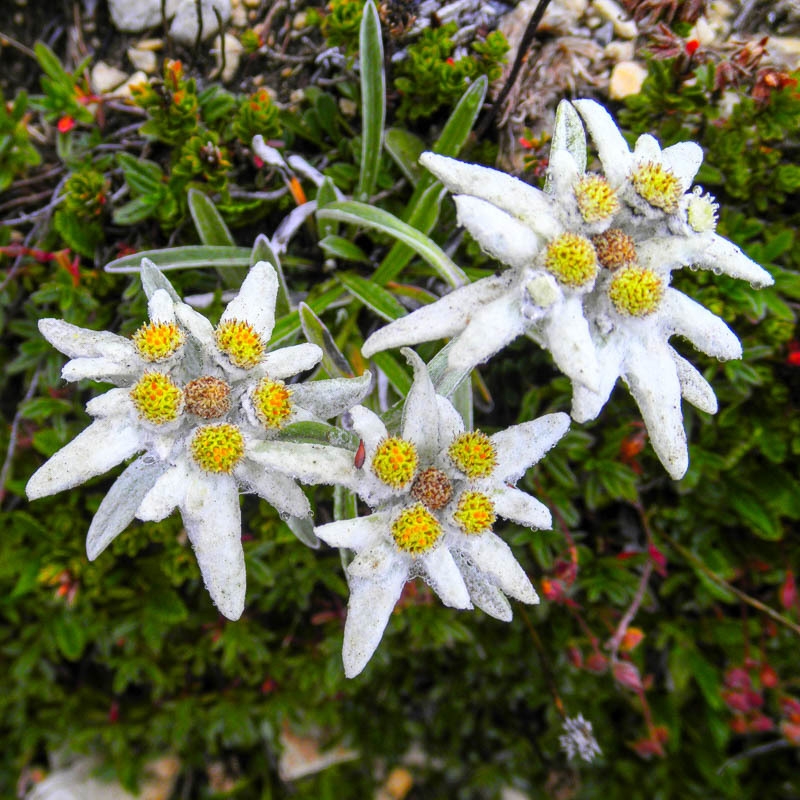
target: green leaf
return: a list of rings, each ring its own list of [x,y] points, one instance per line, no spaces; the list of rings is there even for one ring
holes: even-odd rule
[[[365,263],[369,263],[369,259],[362,249],[349,240],[339,236],[330,234],[320,240],[319,246],[326,254],[346,260]]]
[[[424,234],[428,234],[433,228],[440,214],[441,201],[447,192],[440,182],[434,181],[422,194],[414,206],[410,206],[411,212],[407,219],[407,223]],[[373,276],[373,280],[377,283],[383,285],[395,278],[410,261],[414,253],[413,249],[398,241],[393,246]]]
[[[36,42],[34,46],[34,51],[37,61],[44,72],[54,81],[63,87],[69,89],[72,93],[75,85],[73,80],[69,74],[65,71],[60,61],[52,49],[42,42]]]
[[[204,245],[215,246],[235,246],[235,241],[216,207],[211,199],[199,190],[190,187],[188,194],[188,206],[200,240]]]
[[[371,359],[384,374],[400,395],[406,396],[412,385],[412,379],[407,369],[388,352],[384,351],[376,354]]]
[[[733,508],[745,521],[754,533],[764,540],[775,541],[783,539],[783,530],[778,519],[749,492],[743,491],[739,492],[731,492],[730,501]]]
[[[178,247],[146,251],[122,257],[111,262],[105,268],[107,272],[122,273],[139,273],[141,260],[146,257],[153,261],[162,271],[172,270],[206,268],[234,268],[249,267],[251,260],[251,249],[241,247],[220,247],[200,245]]]
[[[385,148],[408,180],[415,186],[425,173],[418,163],[419,157],[425,149],[425,143],[417,136],[404,129],[398,128],[390,128],[385,132],[384,144]]]
[[[403,307],[391,294],[376,283],[351,272],[337,273],[336,278],[344,284],[350,292],[379,316],[390,322],[406,315],[406,311]]]
[[[468,137],[482,108],[488,87],[488,78],[482,74],[464,93],[457,103],[440,136],[432,147],[434,153],[452,157],[458,156]]]
[[[361,21],[359,39],[361,72],[360,76],[362,104],[362,140],[361,163],[356,197],[366,202],[374,191],[379,171],[385,115],[386,90],[383,63],[383,49],[380,22],[377,10],[372,0],[367,0]]]
[[[119,225],[133,225],[145,220],[154,215],[160,204],[162,198],[158,195],[142,195],[115,209],[112,216],[113,222]]]
[[[366,204],[352,201],[342,201],[330,204],[324,209],[317,212],[318,217],[367,227],[390,235],[408,245],[433,267],[440,277],[455,288],[469,282],[465,274],[433,240],[388,212]]]
[[[119,153],[116,158],[128,184],[135,193],[142,194],[152,194],[161,188],[163,180],[163,173],[159,165],[146,159],[137,159],[127,153]]]
[[[75,661],[80,657],[86,643],[84,624],[84,620],[68,611],[59,616],[54,616],[51,621],[52,630],[56,644],[64,657],[70,661]]]
[[[294,311],[277,320],[270,341],[271,347],[293,336],[301,327],[299,311]],[[337,283],[335,286],[306,301],[307,305],[318,315],[327,309],[330,305],[338,300],[344,292],[344,288]]]
[[[336,345],[333,336],[321,320],[307,304],[301,302],[299,306],[300,322],[303,330],[308,341],[319,346],[323,350],[322,367],[330,377],[352,377],[353,372],[345,357]]]
[[[318,209],[325,207],[328,204],[336,201],[336,191],[333,182],[329,177],[325,177],[318,189],[316,200]],[[323,222],[317,218],[318,233],[320,240],[330,235],[336,235],[338,227],[335,223],[328,221]]]

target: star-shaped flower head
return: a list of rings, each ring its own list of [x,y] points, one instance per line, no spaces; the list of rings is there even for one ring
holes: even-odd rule
[[[309,517],[311,508],[301,489],[280,465],[266,471],[250,458],[251,449],[259,442],[273,438],[291,422],[326,419],[342,413],[362,399],[369,389],[369,377],[286,384],[283,380],[316,366],[322,355],[320,348],[308,343],[269,351],[278,281],[273,266],[261,261],[252,268],[216,327],[180,300],[170,282],[145,258],[141,270],[150,319],[130,339],[111,333],[86,330],[57,319],[40,320],[39,329],[52,345],[71,358],[61,373],[66,380],[92,379],[114,383],[116,387],[86,404],[93,423],[41,467],[27,483],[28,497],[34,499],[72,488],[139,453],[111,487],[93,519],[86,539],[89,558],[94,560],[133,519],[159,521],[178,507],[209,593],[222,614],[235,620],[243,613],[245,593],[245,566],[241,540],[240,492],[255,492],[286,516]]]
[[[584,299],[584,313],[589,321],[600,367],[600,381],[597,390],[574,382],[573,417],[580,422],[595,418],[607,401],[618,377],[623,377],[639,407],[656,453],[673,479],[681,479],[688,466],[688,450],[681,409],[681,397],[704,411],[715,414],[718,405],[713,391],[702,375],[667,342],[675,333],[689,340],[698,350],[722,360],[741,357],[741,343],[726,324],[701,305],[669,286],[672,270],[686,266],[702,267],[750,281],[753,286],[767,286],[773,282],[771,276],[730,242],[715,233],[716,202],[697,188],[690,192],[691,183],[702,160],[702,150],[692,142],[683,142],[661,150],[653,136],[641,136],[632,153],[607,110],[591,100],[574,101],[596,145],[608,180],[622,200],[621,210],[610,229],[592,238],[602,268],[592,293]]]
[[[710,268],[762,287],[772,283],[772,278],[733,244],[715,233],[717,203],[692,182],[702,160],[702,150],[692,141],[661,149],[653,136],[640,136],[632,153],[608,112],[594,101],[582,100],[559,105],[546,193],[496,171],[423,153],[422,160],[456,195],[459,218],[485,249],[512,269],[464,287],[374,333],[363,346],[366,355],[396,346],[453,335],[448,365],[463,374],[524,331],[552,353],[555,363],[573,381],[573,417],[580,422],[595,418],[605,404],[618,377],[623,377],[639,406],[657,454],[673,478],[681,478],[689,464],[680,397],[713,414],[717,400],[705,379],[667,343],[674,333],[685,337],[703,352],[721,359],[740,358],[741,346],[726,324],[688,297],[669,287],[672,270],[684,266]],[[585,173],[585,141],[580,116],[597,146],[605,176]]]
[[[448,606],[466,610],[474,605],[500,620],[511,620],[511,610],[506,595],[529,604],[539,600],[526,575],[503,540],[491,530],[498,516],[536,529],[551,528],[551,516],[544,504],[513,486],[529,466],[537,462],[568,431],[569,417],[562,413],[550,414],[489,436],[479,431],[466,431],[461,417],[450,402],[436,393],[424,363],[411,349],[403,352],[414,368],[414,382],[405,402],[400,430],[392,435],[378,415],[360,405],[351,410],[353,426],[362,443],[355,461],[349,450],[335,473],[322,474],[324,465],[316,462],[324,448],[302,444],[268,443],[257,448],[256,457],[267,466],[278,462],[293,465],[293,473],[306,482],[335,481],[355,492],[375,511],[366,517],[336,521],[316,528],[315,533],[330,545],[353,550],[357,555],[347,568],[350,596],[342,656],[347,677],[359,674],[373,654],[406,582],[421,576]]]
[[[565,101],[559,107],[549,163],[547,192],[499,171],[426,152],[419,159],[454,194],[459,223],[465,226],[485,251],[509,267],[502,275],[484,278],[406,316],[370,335],[362,351],[368,356],[385,349],[445,337],[455,337],[448,356],[449,369],[463,374],[489,358],[524,333],[550,352],[558,368],[576,382],[597,388],[599,375],[588,324],[582,312],[583,299],[592,290],[600,268],[590,237],[608,228],[620,206],[615,193],[601,175],[586,173],[586,142],[583,127],[574,109]]]

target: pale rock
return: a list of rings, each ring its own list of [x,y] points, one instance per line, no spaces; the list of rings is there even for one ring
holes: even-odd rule
[[[137,46],[127,48],[127,57],[135,69],[140,70],[148,74],[153,74],[157,68],[157,54],[152,50],[145,50]]]
[[[180,0],[170,27],[170,36],[178,43],[189,46],[193,45],[197,39],[199,26],[196,0]],[[218,32],[219,28],[216,15],[213,10],[218,10],[222,22],[226,23],[231,17],[231,0],[200,0],[200,18],[202,22],[202,40],[206,40]]]
[[[116,89],[115,93],[117,96],[129,98],[132,96],[131,87],[136,85],[148,83],[148,76],[143,71],[139,70],[134,73],[120,86]]]
[[[635,54],[635,47],[633,41],[621,41],[615,40],[606,45],[603,51],[604,57],[615,63],[623,61],[632,61]]]
[[[245,28],[248,24],[247,10],[240,0],[232,0],[231,23],[235,28]]]
[[[106,94],[121,85],[128,77],[127,73],[102,61],[98,61],[91,69],[90,80],[90,84],[93,92],[99,95]]]
[[[628,18],[624,10],[613,0],[592,0],[592,6],[597,13],[606,20],[612,23],[615,34],[624,39],[635,39],[638,35],[638,29],[635,22]]]
[[[26,796],[26,800],[161,800],[172,795],[181,765],[175,756],[166,756],[146,764],[138,795],[132,795],[115,782],[108,782],[92,777],[92,772],[96,766],[93,760],[84,758],[67,767],[57,768],[46,778],[35,786],[31,792]]]
[[[647,75],[647,70],[640,64],[634,61],[622,61],[615,65],[611,73],[609,84],[609,96],[613,99],[617,100],[631,95],[638,94]]]
[[[231,33],[225,33],[222,38],[218,35],[215,40],[212,49],[212,54],[215,56],[216,68],[211,77],[215,77],[218,75],[223,83],[227,83],[232,80],[239,66],[244,49],[241,43],[237,37]],[[223,69],[222,62],[222,47],[224,43],[225,64]]]
[[[353,117],[357,114],[358,106],[356,102],[347,98],[339,98],[339,108],[343,115],[347,117]]]
[[[686,38],[690,40],[694,39],[698,41],[700,45],[705,46],[711,45],[718,40],[718,34],[706,18],[701,16],[697,20]]]
[[[794,71],[800,68],[800,37],[776,36],[771,36],[768,45],[771,55],[776,58],[787,71]]]
[[[130,33],[137,33],[162,24],[161,7],[161,0],[109,0],[108,5],[112,23],[120,31]],[[173,16],[180,0],[166,0],[165,11],[167,19]]]
[[[540,26],[543,30],[555,31],[567,34],[572,33],[584,15],[588,6],[588,0],[555,0],[548,7],[545,13]],[[498,29],[502,31],[509,43],[512,62],[532,13],[538,4],[538,0],[522,0],[511,11],[501,17],[498,23]]]
[[[292,20],[292,26],[294,30],[298,31],[302,30],[308,26],[308,16],[306,12],[303,11],[296,13]]]

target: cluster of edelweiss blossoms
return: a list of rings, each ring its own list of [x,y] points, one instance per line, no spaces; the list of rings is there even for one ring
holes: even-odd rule
[[[66,380],[95,379],[117,386],[86,404],[93,423],[34,473],[26,489],[32,499],[69,489],[135,456],[102,501],[88,532],[87,553],[94,560],[134,519],[158,521],[178,507],[209,593],[223,615],[236,620],[244,609],[245,583],[239,493],[255,492],[286,517],[309,518],[310,506],[298,483],[342,485],[371,507],[372,514],[318,526],[313,532],[328,544],[355,552],[346,569],[351,593],[344,636],[343,659],[347,677],[356,676],[372,657],[406,581],[422,576],[448,607],[477,608],[503,621],[512,619],[508,596],[526,603],[538,603],[536,592],[508,546],[491,530],[498,516],[538,530],[551,527],[550,511],[514,485],[568,431],[569,416],[557,412],[494,434],[467,430],[456,408],[437,391],[425,364],[411,349],[402,350],[415,375],[398,430],[389,430],[380,416],[358,403],[369,393],[371,377],[283,382],[318,365],[323,352],[313,343],[269,350],[278,285],[275,269],[261,261],[253,267],[216,326],[183,302],[157,267],[144,259],[140,270],[150,318],[130,339],[45,318],[39,325],[42,335],[70,359],[61,373]],[[688,460],[680,397],[708,412],[716,411],[714,392],[699,372],[668,345],[669,336],[680,333],[707,354],[727,359],[741,356],[739,340],[719,318],[668,285],[672,268],[707,266],[764,287],[772,278],[731,243],[714,233],[717,204],[690,184],[703,158],[699,146],[687,142],[662,150],[651,136],[641,136],[632,154],[607,111],[591,100],[559,105],[545,192],[494,170],[427,153],[421,160],[454,193],[460,220],[487,251],[510,268],[466,286],[372,334],[363,354],[451,336],[445,375],[462,377],[524,332],[547,350],[574,386],[572,416],[580,422],[597,417],[619,376],[627,383],[640,408],[656,452],[674,479],[683,476]],[[290,423],[326,420],[346,414],[359,440],[358,450],[292,440]],[[586,142],[581,116],[597,146],[606,177],[586,171]]]

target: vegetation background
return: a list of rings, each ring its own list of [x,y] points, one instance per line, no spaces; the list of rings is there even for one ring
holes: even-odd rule
[[[560,96],[593,96],[610,105],[631,137],[650,131],[665,145],[692,138],[707,154],[698,181],[721,202],[720,230],[775,276],[775,287],[761,292],[724,277],[684,270],[676,284],[727,321],[744,342],[744,359],[724,365],[692,354],[714,386],[722,408],[715,418],[685,408],[692,464],[681,482],[670,481],[649,448],[634,403],[618,390],[596,423],[578,426],[521,484],[552,508],[554,531],[502,530],[544,600],[507,624],[441,607],[424,584],[410,583],[372,662],[357,680],[344,680],[340,659],[347,590],[338,553],[301,545],[269,506],[249,496],[243,503],[248,587],[246,614],[234,624],[220,618],[207,596],[178,518],[132,526],[93,564],[83,551],[87,524],[113,478],[28,505],[23,487],[35,468],[87,425],[83,404],[103,387],[66,384],[58,377],[63,360],[38,334],[36,320],[52,315],[86,327],[132,333],[146,310],[137,276],[103,270],[114,259],[164,247],[218,246],[220,257],[169,274],[182,294],[212,293],[211,317],[220,312],[222,289],[237,285],[258,233],[272,234],[291,211],[312,198],[321,206],[359,191],[365,111],[356,64],[362,2],[249,4],[244,26],[228,26],[243,48],[237,73],[223,86],[208,45],[182,48],[166,38],[157,58],[174,58],[130,95],[95,92],[88,77],[100,58],[128,69],[121,54],[132,39],[112,31],[104,4],[30,2],[0,36],[0,311],[2,498],[0,556],[0,796],[22,795],[56,756],[90,753],[102,774],[134,789],[152,759],[173,756],[179,769],[174,797],[370,797],[379,786],[393,798],[492,798],[512,786],[532,798],[799,797],[800,679],[797,672],[800,487],[800,342],[796,327],[800,290],[799,75],[773,60],[762,34],[796,33],[789,3],[734,3],[730,38],[702,44],[693,26],[711,4],[654,0],[625,4],[638,26],[636,53],[648,69],[641,91],[613,104],[598,75],[549,76],[561,92],[524,131],[492,126],[479,137],[470,134],[489,80],[502,82],[506,40],[485,26],[459,48],[447,22],[412,36],[414,3],[381,3],[387,82],[387,132],[369,201],[433,237],[474,279],[496,268],[456,226],[452,202],[429,192],[413,156],[437,143],[443,152],[490,165],[514,161],[531,183],[542,181],[551,115]],[[291,287],[319,316],[302,322],[356,373],[365,369],[358,346],[382,321],[447,289],[426,262],[379,230],[312,217],[298,228],[281,261]],[[569,384],[530,342],[518,341],[474,377],[476,424],[488,431],[569,406]],[[558,742],[563,717],[581,714],[591,722],[603,754],[590,764],[568,761]],[[249,145],[255,133],[316,166],[328,179],[317,186],[296,168],[259,164]],[[393,355],[376,360],[395,400],[409,378]],[[528,59],[546,73],[549,61],[536,61],[561,34],[555,25],[541,31]],[[299,749],[314,774],[289,781],[288,757]],[[330,491],[313,493],[319,520],[331,517]],[[287,307],[281,332],[298,336],[301,319]],[[323,769],[317,753],[331,750],[336,764]],[[587,25],[586,39],[605,35]]]

